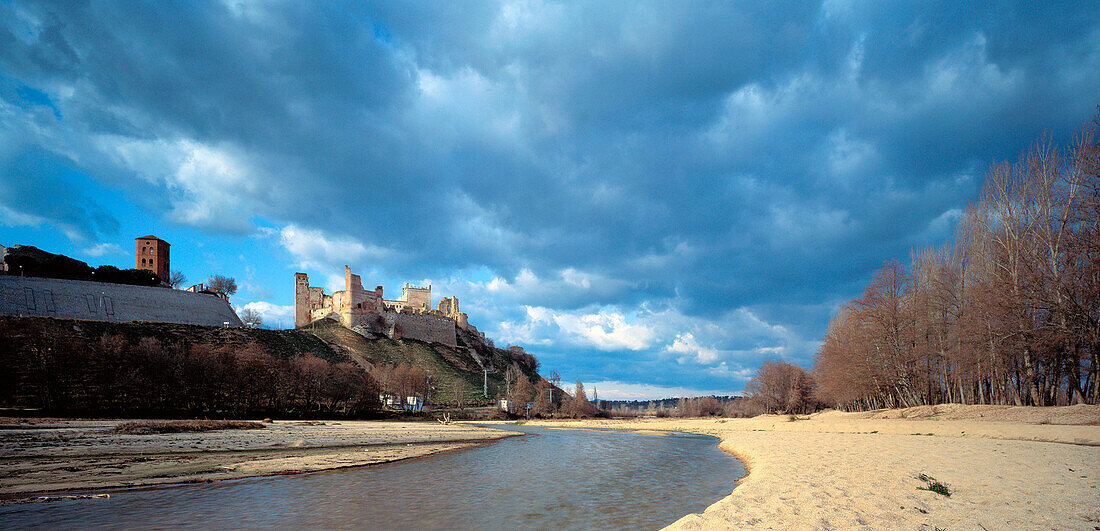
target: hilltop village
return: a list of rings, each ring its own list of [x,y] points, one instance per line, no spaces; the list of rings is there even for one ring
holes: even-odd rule
[[[323,288],[310,286],[306,273],[295,273],[295,327],[299,328],[323,319],[335,320],[344,326],[368,337],[384,336],[393,339],[410,338],[432,343],[439,343],[452,347],[457,346],[456,327],[479,339],[481,344],[485,344],[485,335],[469,324],[467,314],[460,312],[458,297],[443,297],[435,310],[431,306],[431,286],[421,287],[405,283],[399,300],[384,299],[382,285],[370,291],[364,289],[360,276],[351,273],[350,267],[344,266],[345,290],[326,295]]]

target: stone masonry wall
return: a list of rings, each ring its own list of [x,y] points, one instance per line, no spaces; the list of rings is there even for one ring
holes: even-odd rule
[[[308,284],[308,276],[304,273],[295,273],[295,327],[301,327],[310,322],[310,312],[314,308],[311,304],[311,290]]]
[[[428,342],[435,342],[453,347],[457,346],[457,340],[454,320],[426,315],[386,312],[387,320],[392,319],[398,329],[402,337],[416,339]]]
[[[0,314],[121,322],[138,321],[163,322],[212,326],[222,326],[226,321],[232,326],[242,326],[241,321],[227,301],[217,296],[159,287],[150,287],[70,280],[0,275]]]

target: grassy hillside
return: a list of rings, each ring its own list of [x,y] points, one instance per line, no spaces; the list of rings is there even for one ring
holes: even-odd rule
[[[505,387],[504,372],[514,361],[532,381],[538,381],[537,367],[532,367],[531,363],[516,359],[514,354],[506,350],[487,347],[474,340],[471,335],[460,332],[458,348],[408,339],[392,340],[387,338],[369,339],[331,320],[321,320],[297,332],[321,339],[331,348],[340,354],[362,365],[392,365],[407,364],[420,367],[432,375],[435,389],[432,399],[435,404],[451,404],[455,402],[456,387],[466,403],[483,402],[483,367],[488,370],[488,394],[491,400],[499,391],[502,395]]]
[[[164,344],[180,345],[187,347],[196,344],[206,344],[216,348],[226,345],[239,348],[255,342],[271,355],[286,358],[310,352],[331,362],[350,361],[347,357],[314,335],[291,330],[283,331],[242,328],[221,328],[165,323],[120,323],[36,317],[0,316],[0,337],[5,345],[5,349],[18,350],[35,346],[58,345],[62,348],[78,348],[82,345],[92,345],[107,335],[121,335],[131,344],[136,344],[144,337],[154,337]]]

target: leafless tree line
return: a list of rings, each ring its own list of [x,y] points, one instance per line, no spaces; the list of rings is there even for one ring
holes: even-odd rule
[[[403,404],[406,397],[419,396],[427,400],[431,387],[430,375],[423,369],[414,365],[404,364],[393,365],[379,364],[372,367],[369,371],[374,380],[378,383],[383,392],[397,397]]]
[[[311,416],[318,415],[361,416],[379,410],[378,386],[370,375],[352,363],[333,363],[309,353],[288,358],[272,356],[256,343],[238,347],[224,345],[164,343],[154,337],[142,337],[133,343],[120,335],[106,334],[91,345],[82,341],[46,338],[32,343],[26,350],[10,350],[4,358],[19,370],[7,379],[12,386],[3,401],[10,407],[39,408],[45,411],[111,415],[202,416],[234,417],[253,416]]]
[[[1054,147],[1048,137],[1037,142],[1015,164],[1001,163],[990,167],[980,199],[961,215],[954,242],[938,248],[915,250],[908,267],[894,261],[884,264],[860,297],[849,302],[833,318],[815,361],[816,397],[826,404],[845,409],[869,409],[943,403],[1037,405],[1100,403],[1100,149],[1095,135],[1100,115],[1091,127],[1083,127],[1067,150]]]

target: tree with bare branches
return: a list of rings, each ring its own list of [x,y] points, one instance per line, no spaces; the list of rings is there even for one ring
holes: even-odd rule
[[[847,410],[949,402],[1028,405],[1053,405],[1100,402],[1100,183],[1100,146],[1097,142],[1100,114],[1091,127],[1083,127],[1067,150],[1054,147],[1048,135],[1037,142],[1014,164],[998,163],[990,168],[979,201],[968,208],[958,224],[955,241],[940,248],[914,251],[909,269],[896,262],[887,262],[861,296],[843,307],[833,319],[814,361],[819,399]]]
[[[232,277],[227,277],[220,275],[212,275],[207,280],[205,288],[210,291],[218,293],[227,298],[237,292],[237,285],[235,281]]]

